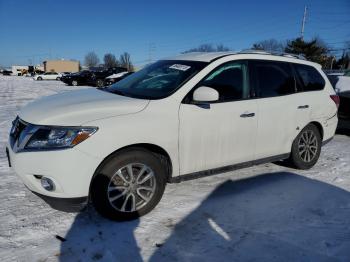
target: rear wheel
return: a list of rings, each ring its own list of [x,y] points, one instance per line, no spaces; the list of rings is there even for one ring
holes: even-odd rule
[[[157,156],[146,150],[140,149],[122,151],[110,157],[104,165],[102,169],[93,181],[91,191],[92,202],[98,212],[103,216],[113,220],[131,220],[150,212],[159,202],[164,192],[166,181],[166,170]]]
[[[40,80],[38,81],[42,80],[42,77],[38,77],[37,80]]]
[[[78,86],[78,81],[76,80],[74,80],[71,82],[72,86]]]
[[[290,161],[293,166],[299,169],[308,169],[314,166],[318,160],[321,151],[321,147],[322,141],[320,133],[317,127],[312,124],[307,125],[299,134],[293,142],[292,149],[290,157]]]

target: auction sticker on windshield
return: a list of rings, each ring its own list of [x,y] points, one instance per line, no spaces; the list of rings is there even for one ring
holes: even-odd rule
[[[169,68],[183,71],[187,71],[190,67],[191,68],[190,66],[178,64],[175,64],[169,67]]]

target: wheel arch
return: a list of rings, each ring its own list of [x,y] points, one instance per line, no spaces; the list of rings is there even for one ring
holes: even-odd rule
[[[323,141],[324,132],[323,127],[324,126],[320,125],[322,124],[316,121],[313,121],[308,124],[312,124],[315,125],[320,133],[321,137],[321,141]]]
[[[295,137],[294,138],[292,142],[290,147],[292,147],[294,141],[305,127],[311,124],[315,125],[319,132],[320,132],[321,138],[321,143],[323,140],[324,132],[323,127],[320,122],[316,121],[312,121],[307,124],[300,130],[299,131]]]
[[[152,153],[157,155],[165,166],[167,171],[167,181],[169,181],[172,176],[172,172],[173,168],[171,159],[169,155],[166,150],[159,146],[154,144],[144,143],[136,143],[138,144],[134,144],[126,146],[125,146],[116,150],[111,153],[106,157],[103,160],[98,166],[95,171],[91,179],[89,189],[89,199],[90,197],[91,187],[96,176],[100,173],[104,166],[115,154],[125,150],[140,149],[146,150]]]

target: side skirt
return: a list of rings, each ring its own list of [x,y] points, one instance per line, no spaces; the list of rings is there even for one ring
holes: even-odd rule
[[[331,141],[332,141],[334,137],[332,137],[322,142],[322,146],[323,146],[327,144]]]
[[[191,173],[170,178],[169,183],[178,183],[199,178],[218,174],[228,172],[261,164],[273,162],[281,160],[286,159],[288,158],[290,154],[286,153],[287,154],[283,154],[275,156],[265,158],[252,161],[245,162],[237,164],[221,167],[213,169],[202,171]]]

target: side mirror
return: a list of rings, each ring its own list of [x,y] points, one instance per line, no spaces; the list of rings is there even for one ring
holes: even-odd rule
[[[194,91],[193,96],[193,101],[198,102],[211,102],[218,101],[219,99],[219,93],[214,89],[209,87],[203,86],[201,86]]]

